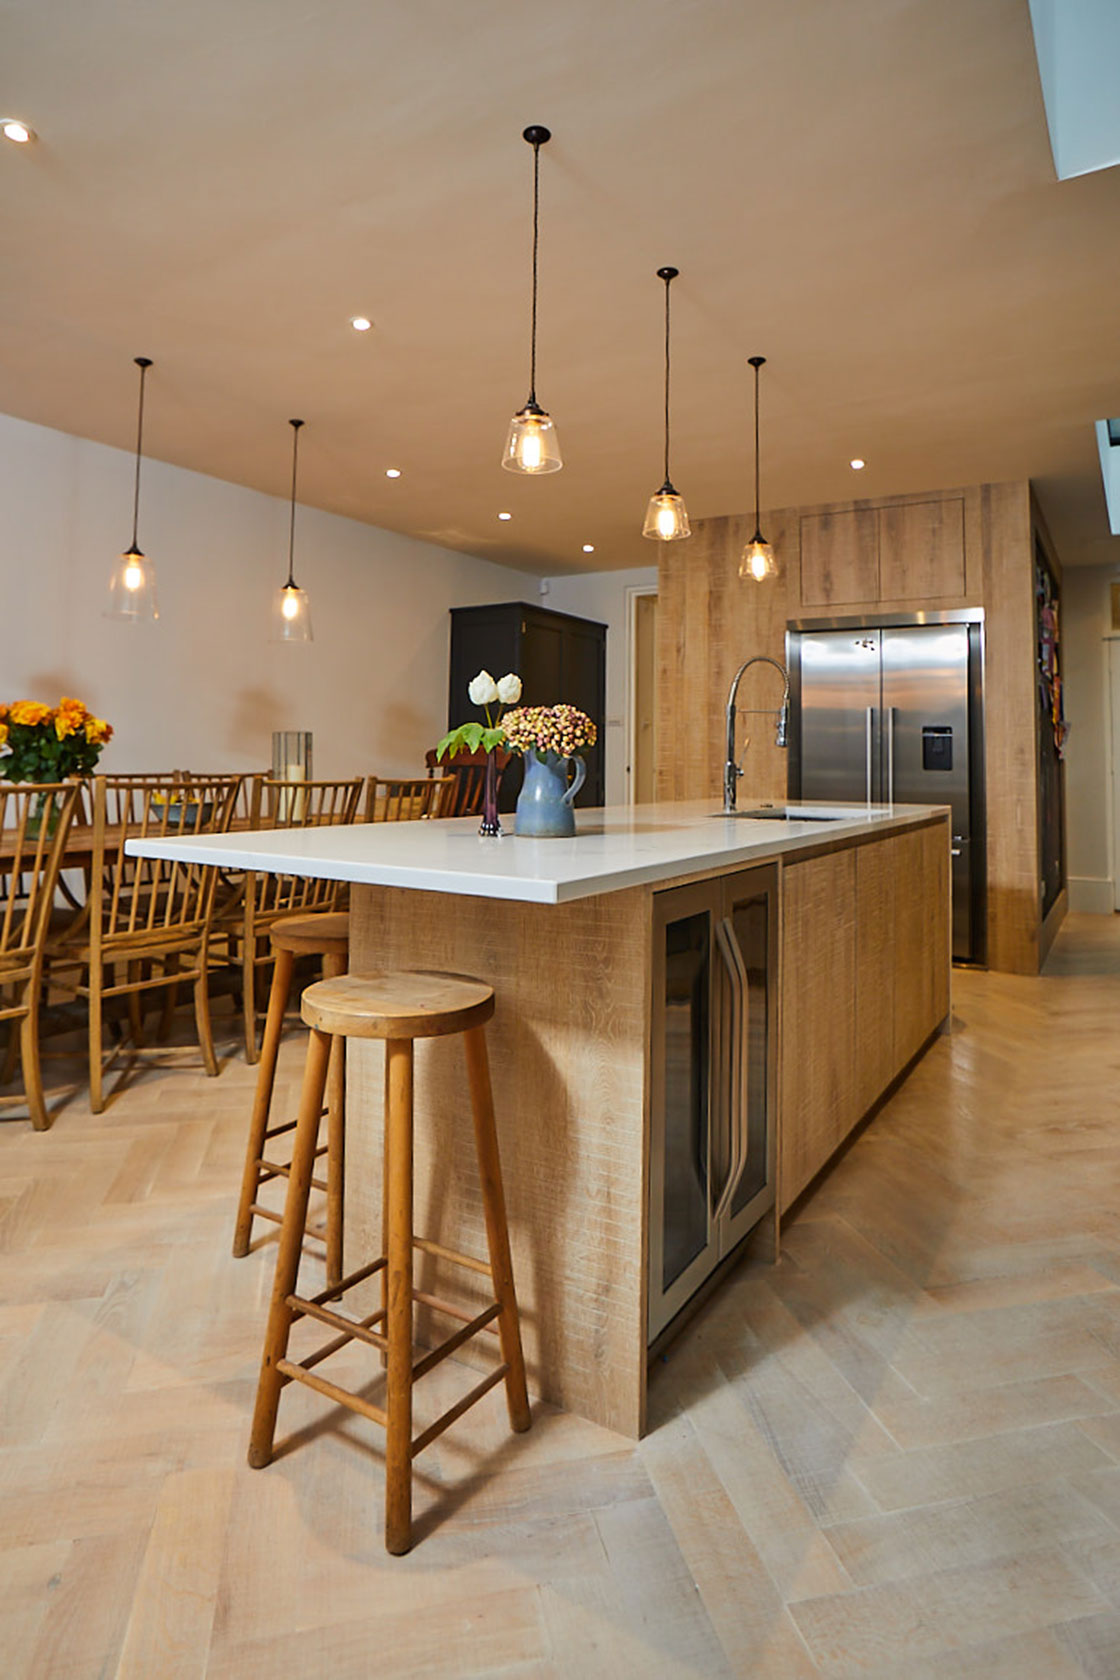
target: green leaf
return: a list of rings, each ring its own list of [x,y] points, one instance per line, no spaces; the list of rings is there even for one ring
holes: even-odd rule
[[[504,745],[507,739],[505,729],[499,726],[484,731],[481,737],[481,746],[488,752]]]
[[[484,730],[482,723],[470,722],[459,726],[450,732],[438,743],[436,751],[437,761],[442,759],[445,755],[452,756],[460,752],[475,752],[483,738]]]

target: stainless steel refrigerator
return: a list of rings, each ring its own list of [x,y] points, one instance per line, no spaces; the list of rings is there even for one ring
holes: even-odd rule
[[[952,919],[954,960],[985,961],[982,699],[983,615],[972,613],[921,614],[921,623],[910,619],[792,621],[787,632],[787,652],[791,686],[789,797],[828,801],[950,805],[952,812]]]

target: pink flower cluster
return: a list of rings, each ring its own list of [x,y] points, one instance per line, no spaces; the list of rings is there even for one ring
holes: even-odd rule
[[[524,707],[511,710],[501,719],[506,735],[506,745],[513,750],[524,753],[533,750],[540,752],[553,752],[563,757],[570,757],[581,748],[594,746],[597,740],[597,727],[587,715],[567,703],[552,706]]]

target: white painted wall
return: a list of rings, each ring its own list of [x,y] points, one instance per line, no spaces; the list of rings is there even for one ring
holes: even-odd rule
[[[1108,658],[1110,623],[1110,584],[1118,575],[1113,568],[1067,567],[1062,575],[1062,632],[1065,714],[1071,726],[1066,752],[1068,873],[1071,910],[1108,913],[1114,905],[1109,814],[1112,785],[1110,753]]]
[[[537,599],[539,578],[308,507],[296,512],[296,578],[310,594],[315,641],[307,645],[270,645],[271,598],[286,576],[288,502],[152,460],[143,467],[139,545],[157,565],[160,620],[136,626],[103,618],[112,564],[131,536],[132,455],[7,416],[0,416],[0,699],[33,698],[53,703],[61,693],[78,695],[117,732],[100,763],[108,773],[185,767],[202,770],[252,770],[269,765],[273,729],[311,729],[316,775],[423,773],[423,755],[446,728],[449,607],[520,598]]]
[[[657,589],[658,569],[653,567],[548,578],[548,591],[539,598],[544,607],[605,623],[608,627],[606,665],[605,771],[607,804],[625,803],[627,796],[629,647],[628,593],[636,587]]]

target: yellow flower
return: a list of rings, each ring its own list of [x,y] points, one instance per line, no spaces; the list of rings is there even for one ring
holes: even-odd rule
[[[87,716],[84,726],[84,730],[87,742],[102,745],[106,743],[112,736],[113,730],[106,720],[96,718],[92,716]]]
[[[6,723],[0,722],[0,746],[2,746],[6,743],[8,736],[8,727]]]
[[[50,708],[39,702],[21,700],[14,703],[10,709],[9,719],[12,724],[33,727],[46,721],[51,715]]]

